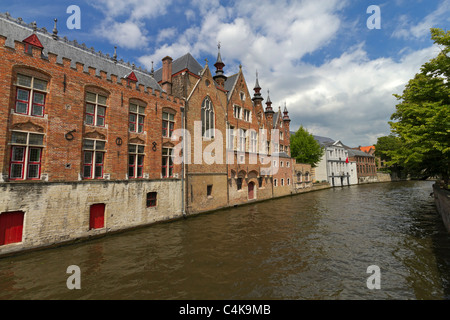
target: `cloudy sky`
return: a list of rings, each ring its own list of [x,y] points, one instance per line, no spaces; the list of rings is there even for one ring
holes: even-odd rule
[[[376,144],[376,138],[390,133],[388,122],[396,104],[394,93],[400,94],[408,80],[419,70],[421,65],[439,52],[430,39],[430,27],[437,27],[448,30],[450,23],[450,0],[384,0],[380,1],[354,0],[261,0],[255,1],[185,0],[109,0],[59,1],[1,0],[0,10],[29,22],[36,21],[38,26],[53,30],[53,19],[57,17],[59,34],[112,55],[117,44],[119,58],[151,70],[152,60],[156,69],[161,66],[161,59],[168,55],[176,58],[189,52],[204,66],[206,58],[213,66],[217,53],[217,43],[221,41],[221,52],[227,76],[236,73],[241,63],[249,86],[253,88],[257,70],[265,98],[269,89],[271,99],[276,107],[286,105],[290,113],[292,130],[297,130],[301,124],[313,134],[339,139],[349,146]],[[66,22],[73,12],[67,13],[69,5],[77,5],[81,10],[81,28],[70,30]],[[378,6],[380,19],[374,20],[376,12],[367,9],[373,5]],[[371,24],[380,21],[380,28],[368,28]]]

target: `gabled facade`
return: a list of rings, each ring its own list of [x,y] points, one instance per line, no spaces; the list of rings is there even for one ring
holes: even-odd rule
[[[186,150],[192,154],[185,159],[185,193],[187,213],[207,211],[222,207],[291,194],[293,189],[293,166],[294,160],[290,158],[289,116],[286,107],[284,113],[275,114],[269,106],[265,111],[258,78],[252,91],[248,86],[241,66],[237,74],[225,76],[225,64],[222,59],[220,49],[212,72],[208,64],[200,70],[200,65],[189,53],[175,60],[169,57],[163,58],[163,67],[154,73],[161,87],[170,82],[170,90],[181,98],[186,99],[185,126],[192,140],[190,144],[193,150]],[[272,130],[277,130],[276,140],[272,135]],[[214,161],[214,165],[209,164],[208,159]],[[208,129],[213,130],[214,134],[208,133]],[[280,151],[280,142],[284,148]],[[171,73],[172,77],[164,76]],[[208,112],[205,108],[212,108]],[[201,140],[196,139],[200,136]]]

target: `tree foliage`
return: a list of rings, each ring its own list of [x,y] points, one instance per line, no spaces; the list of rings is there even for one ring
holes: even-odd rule
[[[396,110],[392,115],[390,124],[392,133],[398,136],[401,145],[399,149],[388,152],[392,162],[402,166],[409,172],[415,175],[426,177],[439,176],[448,183],[450,162],[449,160],[450,152],[450,86],[449,82],[450,70],[450,31],[445,32],[440,29],[431,29],[432,40],[441,48],[441,52],[434,58],[424,64],[414,78],[409,81],[404,90],[402,95],[395,95],[400,102],[396,105]]]
[[[301,126],[300,127],[295,134],[291,136],[291,156],[297,160],[297,162],[311,164],[311,166],[315,167],[321,159],[324,153],[324,149],[320,145],[308,131]]]

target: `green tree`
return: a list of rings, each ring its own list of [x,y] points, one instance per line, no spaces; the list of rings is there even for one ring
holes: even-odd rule
[[[396,163],[392,161],[392,155],[399,151],[401,149],[402,145],[400,138],[391,134],[391,135],[380,137],[377,139],[377,143],[375,145],[375,156],[379,157],[383,161],[385,162],[385,166],[387,167],[386,171],[396,174],[399,178],[404,172],[404,168],[400,166]]]
[[[311,164],[311,166],[315,167],[321,159],[324,153],[324,149],[320,145],[308,131],[301,126],[300,127],[295,134],[291,136],[291,156],[297,160],[297,162]]]
[[[445,32],[441,29],[433,28],[431,31],[432,39],[441,49],[440,53],[422,66],[419,73],[409,81],[404,90],[402,95],[395,95],[400,102],[396,107],[396,111],[392,115],[390,124],[392,133],[399,137],[402,147],[388,154],[392,157],[392,162],[402,166],[409,172],[417,176],[427,177],[440,176],[448,186],[450,163],[449,159],[450,151],[450,86],[449,82],[450,70],[450,31]]]

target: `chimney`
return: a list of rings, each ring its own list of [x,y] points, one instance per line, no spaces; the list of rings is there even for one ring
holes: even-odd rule
[[[162,84],[161,82],[162,89],[170,95],[172,94],[172,63],[173,59],[171,57],[167,56],[166,57],[162,59],[163,64],[162,71]]]

